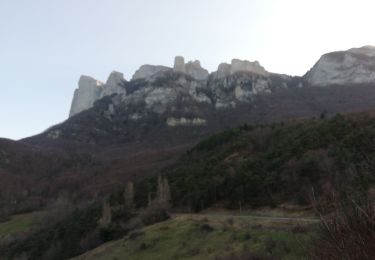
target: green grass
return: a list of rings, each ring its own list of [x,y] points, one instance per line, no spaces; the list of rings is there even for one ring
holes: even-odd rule
[[[30,213],[22,214],[12,216],[10,220],[5,222],[0,223],[0,238],[9,235],[13,234],[26,230],[32,226],[35,222],[35,218],[38,213],[34,212]]]
[[[144,228],[135,238],[131,234],[122,239],[102,245],[98,248],[79,257],[80,260],[87,259],[128,259],[137,260],[158,259],[162,260],[173,259],[215,259],[216,256],[223,256],[246,251],[274,257],[278,259],[299,260],[305,259],[311,243],[311,238],[314,233],[314,224],[304,224],[306,231],[299,233],[294,233],[290,230],[298,224],[289,221],[285,222],[266,220],[258,220],[236,217],[217,216],[211,215],[207,217],[182,215],[170,220]],[[205,231],[201,229],[205,225],[213,228],[211,231]]]

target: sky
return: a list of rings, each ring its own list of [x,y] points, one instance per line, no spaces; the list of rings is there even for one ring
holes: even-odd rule
[[[229,62],[234,58],[246,59],[251,61],[258,60],[268,71],[293,75],[302,75],[311,68],[321,55],[328,52],[375,44],[375,31],[373,27],[375,23],[375,1],[370,0],[219,0],[37,0],[0,0],[0,137],[19,139],[39,133],[51,126],[67,119],[74,90],[81,74],[88,75],[105,82],[111,71],[116,70],[124,73],[126,79],[130,78],[137,68],[144,64],[151,64],[172,66],[175,55],[182,55],[187,60],[199,59],[203,67],[211,71],[216,70],[219,63]]]

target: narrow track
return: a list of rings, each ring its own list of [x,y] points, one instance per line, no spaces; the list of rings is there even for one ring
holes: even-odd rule
[[[201,218],[208,217],[213,217],[228,218],[228,217],[240,219],[258,219],[262,220],[279,221],[283,221],[292,222],[290,221],[299,222],[304,222],[315,223],[321,221],[317,218],[311,218],[291,217],[279,217],[269,216],[249,215],[245,215],[225,214],[188,214],[184,213],[184,214],[177,213],[172,215],[173,218],[182,217],[203,217]]]

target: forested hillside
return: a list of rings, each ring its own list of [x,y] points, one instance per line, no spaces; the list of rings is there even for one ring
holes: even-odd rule
[[[339,115],[327,119],[323,113],[320,118],[291,121],[293,122],[253,126],[246,125],[217,134],[200,142],[197,146],[190,150],[174,165],[164,170],[162,174],[166,176],[169,182],[171,190],[173,205],[189,207],[194,210],[200,210],[208,207],[216,203],[224,203],[229,207],[236,207],[240,204],[251,206],[262,206],[267,205],[274,206],[286,203],[297,205],[311,205],[313,195],[317,197],[320,202],[327,204],[340,197],[362,195],[366,193],[375,182],[374,166],[375,146],[375,119],[365,114],[358,114],[345,116]],[[152,192],[156,184],[156,178],[140,181],[138,185],[138,201],[140,205],[144,204],[148,195],[147,189]]]

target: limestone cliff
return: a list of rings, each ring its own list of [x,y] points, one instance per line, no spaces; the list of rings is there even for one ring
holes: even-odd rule
[[[132,80],[143,79],[149,79],[153,76],[161,72],[166,71],[172,69],[170,68],[165,66],[155,65],[142,65],[135,73],[132,78]]]
[[[252,95],[263,92],[265,93],[269,92],[271,83],[267,78],[270,74],[257,62],[242,61],[237,59],[232,60],[232,64],[223,64],[219,65],[218,70],[210,75],[208,71],[201,66],[200,61],[196,60],[185,63],[185,59],[179,55],[175,59],[173,68],[157,65],[143,65],[135,72],[129,85],[138,80],[142,80],[147,83],[147,87],[140,90],[149,93],[144,97],[147,104],[156,100],[162,103],[170,99],[169,94],[172,98],[177,85],[183,86],[192,99],[198,102],[208,103],[219,108],[231,107],[237,101],[249,101]],[[74,95],[70,115],[71,116],[83,111],[92,107],[96,101],[106,96],[117,94],[127,96],[126,82],[122,73],[113,71],[110,75],[106,83],[104,84],[90,77],[83,76],[79,82],[79,86]],[[148,92],[149,89],[155,89],[155,81],[166,80],[166,75],[172,76],[171,88],[159,89]],[[245,75],[237,78],[233,75],[240,72]],[[232,94],[227,93],[230,88],[234,88]],[[209,97],[208,93],[213,93],[215,97]],[[130,92],[134,92],[134,88],[130,87]],[[190,76],[189,80],[182,75]],[[230,76],[234,77],[226,79]],[[248,84],[247,88],[244,84]],[[245,83],[251,81],[251,83]]]
[[[74,115],[79,113],[92,107],[96,101],[106,96],[109,96],[115,94],[122,94],[126,95],[126,91],[124,87],[125,80],[122,73],[113,71],[108,78],[105,84],[91,77],[82,75],[78,83],[78,87],[75,91],[70,111],[70,116],[74,116]]]
[[[113,71],[108,78],[106,83],[103,87],[101,93],[100,98],[114,94],[125,94],[126,96],[126,91],[124,87],[123,88],[125,81],[123,73]]]
[[[310,85],[315,86],[343,85],[354,84],[362,84],[375,82],[375,47],[371,46],[365,46],[361,48],[355,48],[344,51],[334,52],[323,55],[315,65],[305,76],[306,79]]]
[[[93,106],[94,102],[101,97],[102,88],[104,84],[101,82],[91,77],[82,75],[80,78],[78,84],[78,88],[75,90],[71,107],[70,112],[70,117],[80,112]]]
[[[360,48],[356,48],[345,51],[325,54],[303,78],[277,74],[268,72],[258,61],[251,62],[246,60],[233,59],[230,63],[223,63],[219,65],[217,71],[210,73],[202,67],[198,60],[186,62],[180,55],[175,58],[173,67],[146,65],[140,67],[129,82],[125,80],[122,73],[112,72],[105,84],[86,76],[82,76],[79,82],[79,88],[75,91],[70,116],[92,107],[96,101],[105,97],[114,95],[115,105],[121,104],[127,108],[130,120],[138,120],[148,113],[167,114],[180,109],[190,110],[196,104],[202,104],[216,110],[225,110],[232,109],[244,103],[251,104],[256,96],[269,94],[281,89],[301,88],[311,86],[348,85],[358,84],[375,83],[375,47],[367,46]],[[112,107],[104,114],[108,117],[114,113],[116,107]],[[193,122],[194,118],[186,118],[180,122]],[[179,118],[172,114],[169,118],[174,118],[178,122]],[[141,107],[142,112],[138,112]],[[200,118],[198,114],[196,118]]]
[[[266,77],[270,75],[270,73],[265,70],[264,67],[262,67],[258,61],[251,62],[246,60],[232,59],[231,64],[225,63],[220,64],[217,71],[213,73],[213,76],[218,79],[221,79],[234,74],[238,72],[247,72],[252,73],[257,75],[266,76]]]

